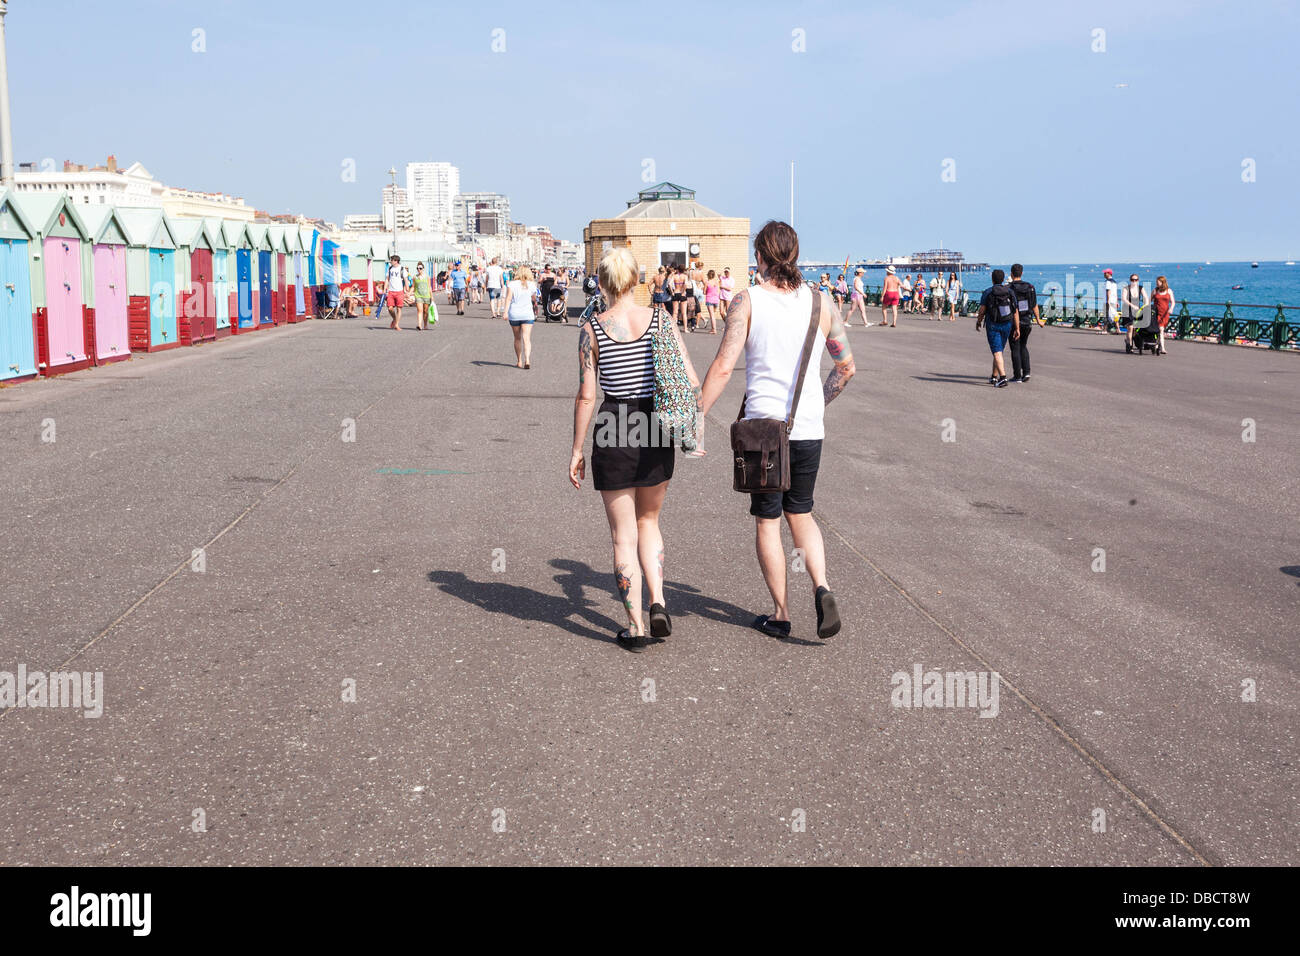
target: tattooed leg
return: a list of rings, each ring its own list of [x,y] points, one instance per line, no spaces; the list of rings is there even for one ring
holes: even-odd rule
[[[630,633],[634,636],[642,636],[640,599],[641,583],[639,570],[633,565],[618,563],[615,567],[615,578],[619,594],[628,616]]]

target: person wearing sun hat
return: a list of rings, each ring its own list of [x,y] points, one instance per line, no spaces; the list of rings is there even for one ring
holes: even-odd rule
[[[886,268],[886,275],[882,287],[881,302],[882,316],[881,327],[889,327],[891,324],[888,320],[888,311],[892,308],[892,327],[896,327],[897,322],[898,308],[901,296],[901,282],[897,277],[895,267],[891,265]]]
[[[1113,277],[1113,270],[1107,267],[1103,272],[1104,282],[1103,286],[1104,294],[1104,300],[1102,312],[1102,322],[1100,331],[1110,333],[1113,329],[1118,332],[1119,294],[1119,288]]]

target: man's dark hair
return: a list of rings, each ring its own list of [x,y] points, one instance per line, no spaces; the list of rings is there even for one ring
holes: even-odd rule
[[[1021,278],[1023,271],[1023,266],[1018,263],[1012,265],[1010,272],[1012,278],[1017,279]]]
[[[994,285],[998,285],[1003,284],[1006,275],[1002,269],[994,269],[992,273],[992,281]]]
[[[761,256],[768,267],[767,278],[781,288],[794,290],[804,282],[797,266],[799,251],[798,237],[794,229],[786,223],[778,221],[768,221],[754,239],[754,251]]]

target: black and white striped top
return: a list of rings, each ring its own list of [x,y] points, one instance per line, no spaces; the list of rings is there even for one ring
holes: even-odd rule
[[[653,397],[654,391],[654,360],[652,348],[652,337],[658,325],[659,314],[657,309],[646,331],[640,338],[627,342],[620,342],[610,338],[596,317],[592,316],[592,325],[597,341],[598,381],[606,399],[622,400]]]

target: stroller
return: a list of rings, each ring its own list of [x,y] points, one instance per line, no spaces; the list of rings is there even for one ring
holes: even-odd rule
[[[540,303],[543,317],[546,322],[559,321],[568,322],[566,290],[552,279],[544,279],[540,287]]]
[[[1140,311],[1138,317],[1134,320],[1133,339],[1133,344],[1131,348],[1126,345],[1126,351],[1142,355],[1145,349],[1157,355],[1161,354],[1159,350],[1159,330],[1155,308],[1147,307]],[[1143,312],[1150,313],[1145,316]]]

